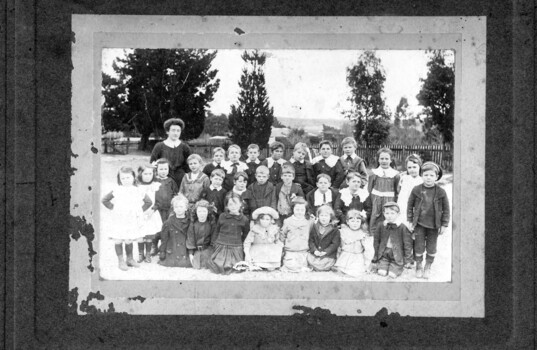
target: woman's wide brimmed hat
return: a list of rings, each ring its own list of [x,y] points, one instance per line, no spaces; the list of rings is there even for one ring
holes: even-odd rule
[[[274,219],[278,219],[279,217],[278,212],[274,209],[270,207],[266,206],[265,206],[255,210],[252,214],[252,218],[253,220],[257,220],[259,216],[263,214],[267,214],[271,216]]]

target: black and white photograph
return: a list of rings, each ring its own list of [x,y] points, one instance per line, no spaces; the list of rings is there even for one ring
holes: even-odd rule
[[[484,233],[483,208],[485,51],[484,28],[480,18],[336,18],[324,19],[272,17],[90,16],[73,16],[77,42],[73,44],[73,147],[71,190],[71,214],[92,225],[96,236],[89,248],[79,241],[71,241],[70,283],[74,287],[105,293],[118,309],[135,314],[290,315],[296,304],[329,308],[339,315],[364,316],[375,314],[381,306],[410,316],[447,316],[480,315],[483,310]],[[128,301],[137,294],[146,301],[134,305]]]
[[[144,49],[103,49],[102,56],[101,230],[99,272],[102,279],[164,280],[317,281],[376,281],[449,282],[451,278],[451,222],[455,89],[454,53],[450,50],[261,50]]]

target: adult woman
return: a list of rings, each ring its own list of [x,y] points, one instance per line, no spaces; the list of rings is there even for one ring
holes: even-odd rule
[[[154,147],[151,155],[150,162],[153,163],[162,158],[166,158],[170,164],[169,176],[180,186],[182,178],[189,169],[186,160],[190,156],[191,151],[188,145],[179,139],[182,131],[185,125],[181,119],[177,118],[165,120],[164,127],[168,136],[167,139],[162,142],[158,142]]]

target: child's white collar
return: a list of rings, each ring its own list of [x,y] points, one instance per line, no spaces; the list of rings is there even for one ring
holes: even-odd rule
[[[212,185],[212,184],[209,186],[210,190],[215,190],[220,191],[222,188],[222,186],[217,187]]]
[[[247,163],[247,164],[250,163],[254,163],[259,165],[261,163],[259,159],[257,159],[253,161],[248,160]]]
[[[397,221],[390,224],[394,224],[397,228],[398,227],[401,225],[401,222]],[[386,221],[388,220],[384,220],[383,225],[383,226],[387,227],[386,226],[390,223]]]
[[[330,167],[334,167],[339,159],[340,158],[334,155],[330,155],[329,157],[325,158],[321,157],[323,156],[319,156],[315,157],[312,161],[312,165],[313,164],[320,162],[321,160],[325,160],[325,163]]]
[[[384,169],[380,167],[377,168],[372,170],[372,172],[376,175],[380,177],[387,177],[392,178],[398,175],[398,171],[390,167],[388,169]]]
[[[353,160],[357,158],[357,155],[354,153],[353,152],[350,156]],[[341,159],[347,159],[348,156],[344,154],[341,157]]]
[[[325,202],[323,200],[323,192],[322,194],[318,188],[314,193],[314,206],[320,206],[324,204],[325,204]],[[329,189],[324,193],[326,198],[326,203],[332,203],[332,191]]]
[[[233,171],[233,166],[234,162],[228,160],[228,161],[223,162],[221,163],[221,167],[229,174],[231,174]],[[249,168],[248,167],[246,164],[246,163],[239,161],[237,161],[238,165],[237,168],[237,172],[244,171],[245,171]]]
[[[285,164],[287,162],[282,158],[281,158],[276,161],[271,157],[270,157],[268,158],[267,159],[267,167],[270,168],[277,162],[278,163],[281,165]]]

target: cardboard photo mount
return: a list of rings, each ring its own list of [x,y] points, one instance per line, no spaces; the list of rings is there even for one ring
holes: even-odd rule
[[[485,316],[485,139],[487,19],[483,16],[447,17],[286,17],[161,16],[73,15],[72,20],[72,96],[72,150],[71,167],[76,169],[71,179],[70,213],[76,222],[91,225],[96,233],[91,248],[99,255],[99,245],[100,177],[100,154],[94,146],[101,144],[101,53],[104,48],[171,48],[244,49],[335,49],[406,50],[449,49],[455,51],[455,122],[453,202],[452,281],[447,283],[333,282],[311,281],[307,282],[169,281],[112,281],[99,278],[97,258],[88,255],[88,240],[72,239],[70,244],[69,291],[77,287],[79,303],[88,295],[98,292],[107,297],[90,301],[96,308],[105,309],[113,302],[115,311],[132,314],[175,315],[293,315],[298,307],[329,309],[334,315],[357,316],[373,316],[383,308],[403,316],[432,317],[466,317],[481,318]],[[143,297],[143,303],[132,301]],[[87,313],[77,308],[79,314]]]

